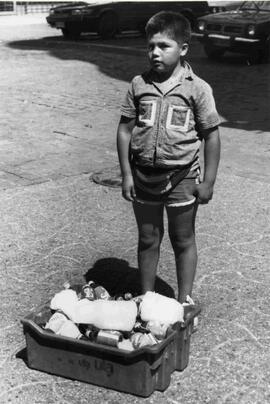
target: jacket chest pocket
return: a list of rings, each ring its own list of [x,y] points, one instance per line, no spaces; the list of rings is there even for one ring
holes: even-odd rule
[[[166,128],[174,130],[183,132],[187,132],[189,128],[190,117],[191,109],[185,106],[169,105],[167,116],[166,124]]]
[[[155,121],[156,117],[157,107],[157,102],[153,100],[141,100],[139,104],[139,110],[138,119],[139,123],[145,126],[151,127],[154,126]]]

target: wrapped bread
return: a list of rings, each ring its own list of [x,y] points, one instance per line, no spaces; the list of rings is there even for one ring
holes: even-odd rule
[[[50,307],[52,310],[59,311],[63,312],[69,319],[73,320],[75,307],[78,302],[78,298],[76,293],[74,290],[70,289],[65,289],[56,294],[55,295],[52,299],[50,303]]]
[[[87,324],[91,324],[100,329],[127,331],[131,331],[134,327],[138,311],[136,303],[132,301],[95,300],[97,301],[89,301],[82,303],[79,302],[75,307],[73,321],[76,323]]]
[[[140,305],[140,316],[142,320],[147,322],[152,321],[156,321],[160,323],[171,325],[177,322],[184,322],[184,309],[182,305],[176,300],[172,298],[169,298],[154,292],[147,292],[144,296]]]

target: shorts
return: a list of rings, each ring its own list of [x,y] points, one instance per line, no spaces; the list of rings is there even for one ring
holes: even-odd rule
[[[154,195],[142,190],[135,186],[136,196],[136,202],[144,204],[154,205],[158,205],[163,204],[168,207],[178,207],[190,205],[196,202],[196,190],[197,186],[200,182],[199,174],[196,178],[185,178],[178,183],[175,187],[165,194],[159,195]]]

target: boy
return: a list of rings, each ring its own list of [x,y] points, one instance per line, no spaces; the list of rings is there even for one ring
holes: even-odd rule
[[[210,86],[194,74],[189,65],[181,60],[187,53],[191,31],[189,22],[181,14],[170,12],[160,12],[152,17],[145,26],[151,70],[133,79],[121,109],[121,116],[117,136],[117,145],[122,177],[122,194],[125,199],[132,202],[139,233],[138,250],[138,263],[141,276],[141,292],[154,291],[156,274],[161,243],[164,231],[163,224],[163,213],[165,207],[168,218],[168,232],[175,256],[179,296],[179,303],[193,304],[191,296],[197,261],[194,225],[198,203],[206,204],[212,197],[220,157],[220,142],[218,128],[219,120]],[[199,149],[202,139],[205,143],[204,154],[204,172],[203,181],[199,183]]]

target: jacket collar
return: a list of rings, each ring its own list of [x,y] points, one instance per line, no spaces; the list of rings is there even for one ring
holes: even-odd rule
[[[194,74],[192,69],[188,62],[184,61],[183,60],[182,66],[183,68],[175,78],[173,81],[178,84],[182,83],[185,79],[192,80],[194,79]],[[151,70],[149,70],[142,75],[146,83],[148,83],[157,84],[157,82],[155,80],[155,73]]]
[[[155,73],[151,70],[146,73],[142,76],[146,84],[152,84],[162,95],[166,95],[167,94],[177,87],[181,85],[185,80],[193,80],[193,76],[194,76],[193,72],[190,66],[187,62],[183,62],[182,67],[178,75],[174,77],[163,82],[159,82],[155,81]]]

